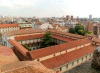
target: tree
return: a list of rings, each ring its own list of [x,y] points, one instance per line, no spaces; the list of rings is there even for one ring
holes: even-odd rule
[[[85,35],[86,33],[86,31],[85,31],[83,26],[79,24],[76,24],[75,28],[71,28],[69,29],[69,33],[77,34],[81,35]]]
[[[79,24],[78,23],[75,27],[75,31],[78,33],[79,30],[85,30],[82,28],[84,27]]]
[[[24,47],[28,50],[30,50],[27,44],[24,44],[23,47]]]
[[[53,42],[53,38],[51,37],[51,33],[50,32],[46,32],[46,33],[42,39],[41,46],[41,48],[48,47],[53,45],[52,42]]]
[[[86,33],[90,34],[94,34],[90,31]]]
[[[85,35],[86,34],[84,30],[79,30],[78,33],[80,35]]]
[[[75,34],[76,33],[74,28],[70,28],[69,31],[69,33],[71,33]]]
[[[78,23],[75,27],[76,34],[77,33],[80,35],[85,35],[86,33],[86,31],[85,31],[83,26],[79,24]]]

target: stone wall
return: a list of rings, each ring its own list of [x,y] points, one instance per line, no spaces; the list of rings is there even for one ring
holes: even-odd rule
[[[98,47],[94,52],[92,62],[91,66],[97,70],[100,70],[100,47]]]

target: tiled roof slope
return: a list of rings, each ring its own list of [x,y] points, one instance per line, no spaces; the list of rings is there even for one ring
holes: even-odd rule
[[[55,68],[56,68],[67,63],[75,60],[82,57],[83,56],[87,55],[88,54],[93,53],[94,49],[92,45],[79,49],[66,53],[59,56],[57,56],[52,58],[46,59],[48,60],[41,61],[42,64],[48,68],[52,69]]]
[[[55,72],[54,71],[49,69],[44,66],[39,62],[27,61],[26,62],[24,61],[20,62],[17,62],[7,65],[1,67],[0,70],[1,68],[1,73],[57,73]]]
[[[13,27],[18,27],[18,24],[0,24],[0,28],[4,28]]]
[[[14,40],[10,39],[8,40],[10,44],[13,44],[11,45],[15,47],[25,56],[27,55],[25,54],[29,51],[21,45],[21,44]]]
[[[11,63],[16,61],[20,61],[18,59],[12,50],[12,49],[9,48],[4,46],[0,46],[0,66]]]
[[[43,34],[37,34],[35,35],[30,35],[20,36],[16,36],[15,39],[16,41],[25,40],[37,38],[41,38],[45,35]]]
[[[37,33],[41,33],[45,32],[41,29],[34,29],[30,28],[28,29],[24,29],[16,30],[4,33],[8,36],[21,35],[28,34]]]
[[[36,59],[46,56],[59,52],[73,48],[79,46],[90,43],[92,42],[87,38],[84,39],[76,40],[77,41],[72,41],[68,43],[58,45],[44,48],[36,50],[31,51],[29,52],[32,58],[32,59]]]
[[[50,29],[52,30],[47,30],[53,33],[56,33],[66,35],[71,37],[75,37],[81,39],[85,38],[85,37],[80,35],[68,33],[67,32],[63,32],[56,30],[52,29],[54,30]]]
[[[35,35],[30,35],[18,36],[15,37],[15,40],[20,41],[21,40],[25,40],[38,38],[41,38],[45,35],[43,34],[33,34]],[[67,42],[73,41],[73,39],[61,36],[53,34],[51,36],[56,39],[61,40]]]
[[[73,39],[61,36],[53,34],[51,36],[56,39],[57,39],[67,42],[73,41]]]

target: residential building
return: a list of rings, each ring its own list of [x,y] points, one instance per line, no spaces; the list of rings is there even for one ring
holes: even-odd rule
[[[32,28],[32,23],[20,23],[19,25],[20,29]]]
[[[0,33],[4,33],[10,31],[19,30],[20,29],[18,25],[19,24],[0,24]]]
[[[20,30],[14,31],[5,33],[3,36],[3,43],[4,45],[12,48],[19,59],[20,60],[24,61],[31,60],[35,62],[39,61],[40,62],[46,67],[53,70],[58,71],[60,71],[62,73],[73,68],[74,67],[75,67],[88,60],[91,59],[93,52],[95,48],[93,47],[92,42],[91,40],[83,36],[78,35],[69,33],[62,32],[57,30],[49,29],[50,30],[34,29],[35,30],[31,29],[22,29]],[[42,48],[37,47],[37,44],[39,47],[39,41],[40,43],[41,39],[43,36],[47,31],[50,32],[51,32],[51,36],[54,40],[55,45],[53,46]],[[21,45],[24,44],[28,44],[29,48],[31,46],[36,47],[38,48],[32,49],[30,51],[26,49],[26,48]]]

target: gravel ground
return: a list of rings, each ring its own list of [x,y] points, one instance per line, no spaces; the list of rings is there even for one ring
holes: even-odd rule
[[[81,65],[70,70],[64,73],[100,73],[100,71],[98,71],[92,68],[91,65],[91,61],[88,61],[86,62]]]

